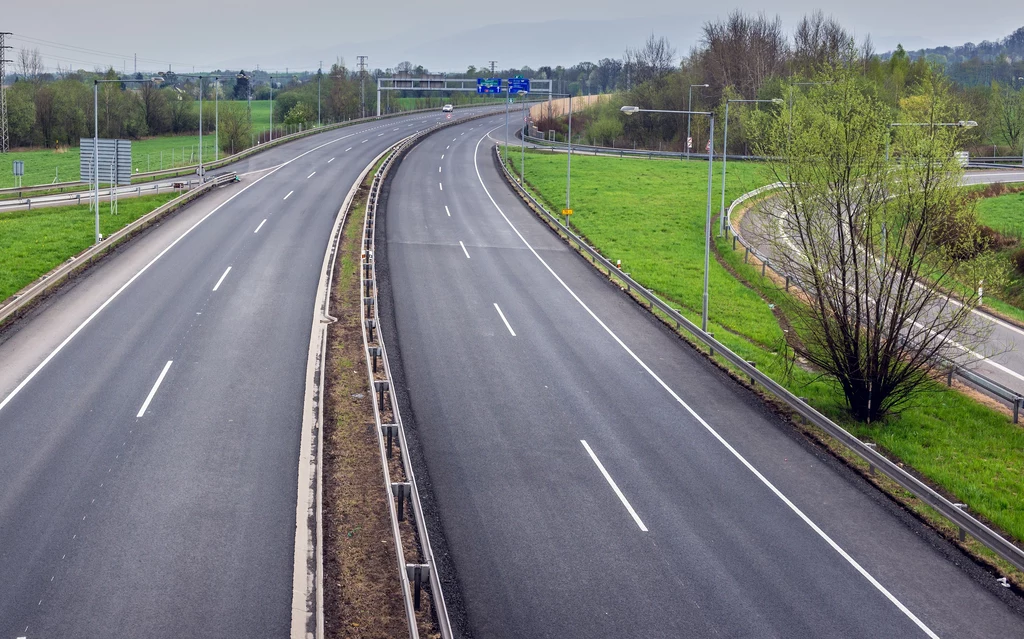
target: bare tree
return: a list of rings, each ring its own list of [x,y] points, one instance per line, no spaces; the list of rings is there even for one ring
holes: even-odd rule
[[[45,69],[42,58],[38,48],[28,49],[22,47],[19,51],[17,61],[17,72],[21,77],[31,80],[39,81],[41,76]]]
[[[631,84],[639,84],[646,81],[664,76],[675,68],[676,51],[665,37],[656,38],[652,33],[644,44],[637,48],[627,48],[624,54],[624,65],[628,66]]]
[[[995,89],[991,106],[997,130],[1001,135],[1006,143],[1016,149],[1019,145],[1024,126],[1024,89],[1014,91],[1010,85],[1003,85]]]
[[[724,20],[704,23],[701,46],[690,59],[698,65],[702,77],[719,91],[728,86],[734,86],[742,97],[754,99],[766,80],[781,73],[788,54],[788,47],[782,26],[781,18],[768,19],[763,13],[752,17],[736,9]]]
[[[798,278],[807,302],[793,302],[787,311],[802,341],[797,352],[837,381],[855,418],[872,421],[906,404],[920,391],[940,361],[971,362],[967,349],[977,349],[986,337],[986,329],[971,316],[978,299],[965,285],[990,272],[984,258],[977,258],[981,244],[971,206],[960,185],[961,170],[953,158],[957,135],[948,127],[901,127],[893,147],[902,162],[888,162],[884,149],[890,113],[878,100],[863,93],[853,68],[839,67],[820,79],[832,83],[816,87],[797,103],[791,126],[787,112],[775,118],[762,153],[773,176],[784,185],[763,211],[775,219],[768,232],[780,270]],[[939,90],[929,110],[932,123],[949,116]],[[948,290],[964,291],[962,301],[951,300]]]
[[[849,57],[853,51],[853,39],[838,22],[831,16],[826,17],[822,11],[818,10],[800,21],[794,34],[793,61],[797,71],[809,74],[823,66],[836,66],[844,61],[844,55]]]

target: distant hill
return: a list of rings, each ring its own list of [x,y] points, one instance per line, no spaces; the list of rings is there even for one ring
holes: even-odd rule
[[[1024,27],[1022,27],[997,42],[985,41],[977,44],[970,42],[957,46],[945,46],[907,51],[912,60],[923,57],[949,66],[974,61],[985,63],[993,63],[1001,60],[1005,62],[1017,62],[1024,61]],[[881,57],[888,58],[893,52],[889,52]]]

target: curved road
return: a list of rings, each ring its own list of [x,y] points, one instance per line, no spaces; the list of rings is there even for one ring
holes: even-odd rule
[[[974,310],[974,316],[986,330],[990,330],[987,342],[979,348],[970,350],[962,347],[965,356],[964,361],[973,370],[1024,396],[1024,329],[982,311]],[[771,263],[785,263],[786,258],[779,254],[778,248],[771,238],[776,235],[772,230],[772,226],[777,224],[777,217],[764,214],[759,206],[748,210],[740,220],[739,234],[762,255],[767,255]],[[963,182],[970,185],[1001,183],[1024,182],[1024,170],[985,170],[966,172]]]
[[[461,630],[476,637],[1024,637],[1020,601],[830,456],[807,444],[746,391],[663,327],[556,238],[510,191],[494,162],[492,145],[503,138],[504,115],[433,134],[413,149],[398,168],[377,233],[383,316],[393,313],[393,324],[380,329],[397,355],[396,392],[419,448],[437,519],[433,522],[444,574],[465,615]]]
[[[229,168],[250,175],[184,209],[91,270],[74,287],[48,301],[0,338],[0,561],[0,637],[283,637],[289,633],[300,431],[309,333],[316,287],[329,234],[341,204],[360,171],[387,146],[442,119],[439,112],[379,120],[320,134],[260,154]]]

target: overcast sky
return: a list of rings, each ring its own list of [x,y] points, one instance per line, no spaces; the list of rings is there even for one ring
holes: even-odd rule
[[[706,8],[703,4],[663,0],[612,2],[608,0],[522,0],[513,4],[492,2],[399,0],[364,3],[324,0],[287,1],[275,0],[180,0],[168,3],[144,3],[137,0],[93,0],[87,3],[51,0],[9,0],[0,14],[0,30],[14,32],[7,42],[15,47],[6,57],[15,59],[21,47],[38,47],[49,70],[59,66],[90,69],[110,65],[132,71],[134,54],[138,54],[140,70],[166,69],[169,63],[179,72],[220,68],[315,69],[321,59],[327,66],[340,56],[353,67],[356,55],[368,54],[370,67],[389,68],[406,59],[435,71],[459,70],[497,60],[499,68],[564,64],[621,56],[624,46],[636,45],[649,33],[667,37],[682,56],[697,42],[701,23],[710,18],[723,17],[734,8],[755,12],[765,8],[763,1],[739,0]],[[953,3],[948,0],[847,0],[824,5],[802,0],[779,0],[768,13],[779,13],[788,32],[802,15],[820,8],[861,38],[870,33],[878,51],[889,50],[901,41],[907,49],[999,39],[1024,25],[1024,3],[1020,0],[978,0]]]

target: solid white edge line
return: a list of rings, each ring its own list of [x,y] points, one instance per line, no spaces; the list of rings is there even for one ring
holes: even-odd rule
[[[470,259],[470,256],[463,242],[464,241],[459,241],[459,243],[463,251],[467,258],[468,259]]]
[[[847,553],[751,464],[699,415],[617,336],[555,272],[530,244],[504,213],[487,188],[479,171],[478,157],[480,143],[488,137],[486,135],[478,140],[474,154],[474,165],[479,182],[492,203],[522,242],[556,280],[605,331],[667,392],[737,459],[816,533],[892,603],[932,639],[939,639],[937,635]],[[500,126],[490,131],[498,130]]]
[[[295,191],[289,191],[289,192],[283,199],[283,200],[287,200],[294,192]]]
[[[159,388],[173,362],[173,360],[167,362],[156,381],[137,414],[137,418],[143,417],[151,402]]]
[[[264,219],[257,227],[254,231],[254,234],[258,232],[266,222],[267,220],[268,219]]]
[[[229,273],[232,267],[230,265],[219,279],[212,290],[214,292],[216,292]]]
[[[516,334],[510,325],[508,321],[503,313],[497,303],[494,303],[494,306],[500,317],[504,323],[509,332],[515,338]]]
[[[67,337],[23,380],[0,403],[0,412],[56,355],[113,301],[145,272],[183,239],[207,219],[240,195],[280,169],[305,156],[351,135],[329,141],[302,153],[283,163],[271,169],[217,206],[187,229],[152,259],[112,294],[95,310]]]
[[[316,171],[314,171],[305,179],[310,179],[312,177],[316,174]]]
[[[447,205],[445,205],[445,208],[447,216],[451,217],[451,215],[449,209]]]
[[[580,440],[582,444],[612,489],[642,532],[648,532],[648,529],[617,485],[598,458],[592,449],[585,440]]]

